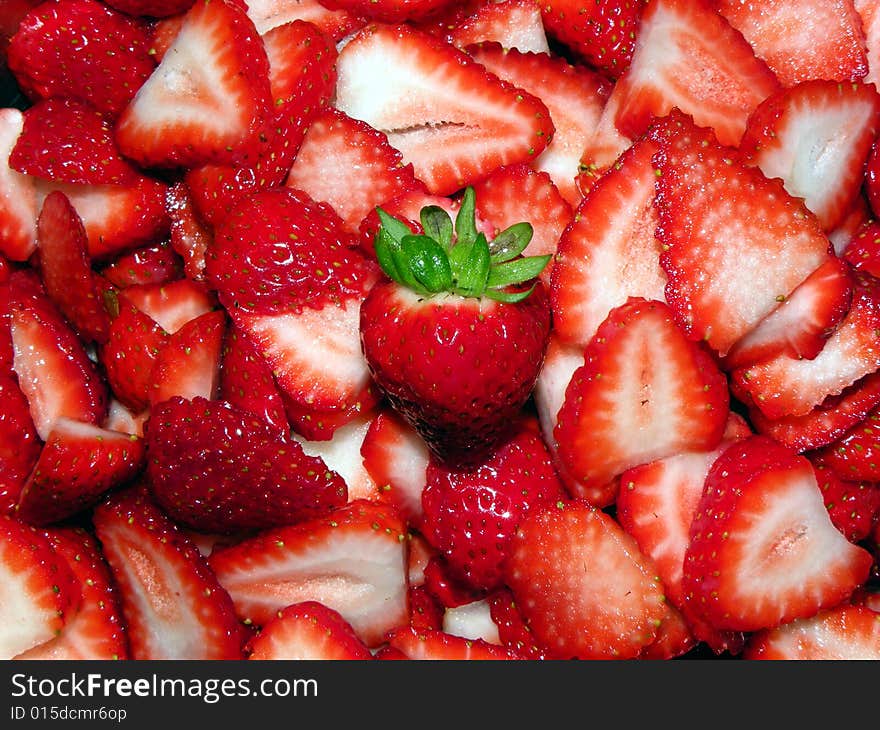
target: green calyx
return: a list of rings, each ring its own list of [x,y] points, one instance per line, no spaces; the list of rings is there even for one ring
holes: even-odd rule
[[[535,283],[525,290],[509,289],[535,279],[547,265],[551,255],[521,257],[533,234],[532,226],[527,221],[514,224],[498,234],[491,242],[475,227],[475,192],[470,186],[464,192],[460,208],[454,222],[445,210],[437,206],[427,206],[420,211],[420,220],[424,234],[415,234],[408,225],[377,208],[381,224],[375,240],[376,255],[381,268],[393,280],[411,289],[423,297],[448,292],[467,297],[486,297],[508,303],[518,302],[528,297],[534,289]]]

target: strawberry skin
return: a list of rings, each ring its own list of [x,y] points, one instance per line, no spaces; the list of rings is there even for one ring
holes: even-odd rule
[[[14,170],[8,163],[9,156],[23,130],[24,118],[22,111],[15,108],[1,108],[0,113],[0,173],[0,198],[4,203],[0,216],[0,253],[14,261],[26,261],[36,248],[36,221],[38,213],[36,187],[33,179]]]
[[[320,458],[306,455],[298,442],[276,436],[264,422],[224,402],[197,397],[190,400],[174,397],[153,405],[150,420],[146,423],[147,473],[152,491],[159,504],[177,521],[194,529],[209,532],[228,532],[241,529],[277,527],[322,515],[347,502],[347,486],[340,475],[330,470]]]
[[[151,659],[222,660],[243,658],[241,628],[237,621],[230,597],[218,583],[206,560],[191,540],[150,500],[146,490],[136,486],[112,495],[94,510],[92,521],[114,581],[118,587],[132,659]]]
[[[689,608],[716,628],[739,631],[753,631],[773,627],[839,604],[868,578],[873,558],[867,551],[850,543],[834,526],[824,504],[812,465],[807,459],[763,436],[753,436],[729,446],[712,465],[691,526],[689,543],[684,560],[682,591]]]
[[[428,465],[426,476],[427,484],[422,494],[423,514],[421,530],[428,540],[444,554],[449,565],[459,578],[477,589],[492,590],[501,587],[503,580],[502,566],[508,552],[508,545],[520,521],[530,510],[562,499],[565,493],[553,466],[552,458],[542,440],[536,419],[528,418],[521,420],[512,437],[504,442],[482,463],[474,467],[460,468],[442,463],[435,458]]]
[[[21,390],[13,373],[2,373],[0,377],[0,514],[11,514],[18,501],[20,493],[40,454],[42,447],[42,443],[37,433],[31,416],[27,399]]]
[[[549,301],[544,287],[539,283],[529,297],[514,305],[450,294],[426,300],[395,282],[386,281],[375,284],[361,306],[361,335],[363,348],[374,379],[396,409],[406,417],[441,458],[485,450],[486,444],[496,442],[503,436],[529,396],[541,366],[550,326]]]

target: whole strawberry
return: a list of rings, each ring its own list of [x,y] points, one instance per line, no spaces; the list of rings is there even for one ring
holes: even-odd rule
[[[467,188],[454,224],[447,213],[435,205],[424,208],[420,216],[423,233],[415,234],[407,225],[379,210],[382,225],[375,240],[376,257],[389,279],[376,283],[360,307],[361,344],[373,379],[392,405],[414,426],[437,456],[444,460],[479,458],[501,441],[530,395],[542,365],[550,329],[550,312],[547,294],[540,281],[534,281],[551,257],[520,257],[532,234],[529,223],[514,224],[490,241],[475,229],[475,196],[472,188]]]

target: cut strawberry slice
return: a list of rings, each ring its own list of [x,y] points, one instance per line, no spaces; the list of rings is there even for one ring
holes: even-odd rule
[[[107,341],[110,325],[110,318],[89,260],[87,235],[78,214],[62,192],[53,192],[44,200],[38,220],[38,240],[40,273],[47,293],[83,340],[102,343]]]
[[[413,628],[397,628],[388,634],[387,641],[389,646],[402,654],[402,658],[408,660],[468,661],[518,660],[523,658],[509,649],[492,644],[482,639],[468,639],[438,630],[417,631]]]
[[[782,178],[787,192],[803,199],[806,205],[817,217],[824,230],[831,231],[839,224],[860,193],[866,162],[880,125],[880,96],[873,85],[860,83],[842,84],[831,80],[817,79],[780,90],[763,101],[751,114],[739,148],[748,161],[759,166],[766,176]]]
[[[715,449],[722,437],[729,413],[726,380],[709,354],[697,344],[689,341],[674,323],[671,311],[664,303],[633,298],[610,313],[584,351],[584,363],[574,374],[567,388],[554,433],[560,460],[571,475],[587,489],[597,489],[607,497],[615,492],[605,488],[626,469],[683,451]]]
[[[842,256],[854,269],[863,271],[875,277],[880,278],[880,222],[872,218],[861,225],[847,243],[843,251]]]
[[[42,447],[42,443],[33,423],[27,399],[19,387],[16,376],[11,372],[0,374],[0,514],[12,514],[18,501],[20,493],[38,458]]]
[[[148,454],[147,472],[153,494],[161,507],[176,521],[191,528],[207,532],[225,532],[281,526],[317,517],[345,503],[347,499],[347,486],[341,476],[330,469],[320,458],[307,455],[298,442],[273,435],[266,424],[224,402],[197,397],[190,400],[174,397],[153,405],[145,436]]]
[[[100,270],[101,275],[114,286],[121,289],[136,285],[164,284],[184,277],[184,265],[180,257],[167,240],[156,244],[146,245],[116,257]]]
[[[106,492],[129,481],[139,473],[145,462],[145,449],[142,440],[136,437],[108,430],[95,425],[60,418],[55,423],[41,451],[39,459],[23,488],[17,507],[17,517],[30,524],[44,526],[70,518],[95,505]]]
[[[797,620],[782,626],[756,633],[751,637],[742,658],[752,660],[800,660],[804,661],[853,660],[880,660],[880,614],[864,606],[853,606],[845,604],[820,612],[814,616]]]
[[[732,390],[740,399],[758,408],[768,419],[805,415],[831,397],[838,396],[856,382],[880,369],[880,354],[875,345],[877,332],[880,327],[880,282],[866,274],[855,271],[853,296],[849,312],[827,342],[818,356],[811,360],[796,360],[782,354],[748,367],[732,371],[730,382]]]
[[[74,98],[63,97],[42,100],[25,110],[23,128],[9,157],[9,165],[18,172],[51,181],[84,184],[129,184],[136,180],[138,173],[130,163],[120,156],[113,134],[113,119],[99,111],[90,103]]]
[[[758,105],[779,87],[776,77],[741,35],[717,11],[710,0],[662,0],[648,4],[644,11],[629,70],[619,79],[611,95],[615,111],[615,125],[622,134],[634,139],[646,130],[654,117],[662,117],[675,108],[693,117],[698,125],[712,128],[721,144],[736,146],[742,137],[749,116]]]
[[[175,396],[190,399],[197,397],[212,399],[217,396],[221,353],[227,321],[225,312],[218,310],[203,314],[189,321],[176,331],[171,334],[159,353],[153,371],[153,386],[150,392],[150,402],[154,405]]]
[[[263,627],[256,638],[250,641],[248,660],[335,660],[340,661],[369,660],[373,658],[367,646],[363,643],[349,623],[336,611],[316,601],[303,601],[289,606],[279,611],[277,616]]]
[[[397,196],[413,190],[425,191],[424,185],[415,179],[412,165],[404,163],[400,152],[389,144],[387,136],[360,120],[354,119],[336,109],[328,109],[317,116],[310,124],[286,180],[287,187],[303,190],[316,200],[328,203],[340,216],[347,231],[356,233],[361,222],[372,209]]]
[[[875,407],[861,420],[855,424],[839,438],[829,444],[820,452],[824,462],[844,478],[850,480],[864,480],[872,482],[880,481],[880,444],[877,439],[880,434],[880,408]]]
[[[656,174],[652,158],[658,147],[645,137],[628,149],[608,172],[594,184],[577,210],[573,221],[561,235],[551,278],[551,299],[554,315],[554,331],[561,340],[584,347],[612,309],[625,303],[630,295],[663,302],[666,275],[659,263],[660,244],[654,236],[658,218],[654,206]]]
[[[755,49],[755,53],[773,69],[782,84],[789,87],[806,80],[825,79],[841,82],[860,80],[868,71],[864,34],[860,17],[852,0],[756,0],[746,3],[735,0],[717,0],[716,7]]]
[[[44,533],[55,553],[64,559],[78,581],[82,592],[82,601],[79,609],[66,623],[58,636],[14,658],[21,660],[122,660],[129,658],[127,638],[118,593],[98,543],[92,534],[81,528],[53,528]]]
[[[635,657],[656,638],[658,626],[664,613],[662,589],[656,578],[656,567],[639,550],[634,540],[607,514],[582,501],[574,501],[534,510],[523,519],[513,539],[506,567],[507,582],[522,613],[536,640],[557,659],[622,659]]]
[[[156,66],[148,52],[148,35],[145,21],[125,15],[97,0],[54,0],[34,7],[23,18],[9,44],[8,64],[20,86],[32,100],[54,97],[75,97],[90,102],[97,108],[115,116],[126,106]]]
[[[548,173],[536,170],[524,163],[499,168],[481,182],[473,186],[478,208],[477,215],[493,225],[489,235],[490,240],[509,227],[527,220],[532,227],[532,237],[521,255],[526,256],[555,255],[560,235],[573,217],[573,211]],[[538,276],[549,287],[553,263],[553,258]]]
[[[50,541],[36,529],[7,516],[0,516],[0,608],[2,619],[0,634],[0,657],[8,659],[52,639],[62,631],[65,625],[76,613],[81,603],[82,593],[76,577],[64,558],[53,550]]]
[[[391,145],[401,151],[405,161],[413,164],[416,177],[424,182],[433,194],[446,195],[479,180],[500,165],[532,161],[545,149],[555,132],[548,109],[538,98],[499,79],[463,52],[428,35],[405,26],[371,25],[359,32],[339,53],[336,107],[386,134]]]
[[[658,123],[651,132],[661,148],[654,159],[658,169],[656,206],[659,214],[658,236],[665,247],[659,262],[668,275],[666,298],[686,332],[695,340],[704,340],[722,356],[793,292],[795,288],[829,258],[831,245],[815,218],[800,201],[786,193],[780,180],[767,179],[759,170],[742,164],[735,150],[720,145],[711,130],[696,126],[691,118],[676,111]]]
[[[212,239],[211,229],[199,218],[189,189],[184,182],[177,182],[168,188],[166,198],[167,214],[170,220],[170,245],[184,259],[184,270],[186,277],[194,281],[204,281],[205,253]]]
[[[116,140],[123,154],[144,167],[188,167],[207,163],[230,164],[244,161],[269,106],[270,94],[267,57],[263,44],[243,6],[231,0],[210,1],[198,0],[188,12],[173,42],[160,63],[121,113],[116,128]]]
[[[753,631],[773,627],[839,604],[867,579],[873,559],[868,552],[848,542],[834,526],[825,507],[811,462],[765,436],[754,436],[729,446],[712,465],[690,531],[690,540],[685,557],[682,590],[690,609],[718,629]]]
[[[852,478],[849,473],[838,471],[838,466],[831,464],[825,453],[819,452],[810,456],[823,498],[833,524],[850,542],[858,544],[870,536],[880,514],[880,487],[875,483]]]
[[[108,390],[94,362],[90,360],[82,343],[45,292],[38,278],[29,271],[23,270],[12,274],[10,278],[10,316],[12,341],[15,353],[13,366],[20,386],[28,401],[35,428],[43,440],[47,439],[57,419],[64,417],[88,423],[99,423],[106,413]]]
[[[214,294],[202,282],[195,282],[186,278],[180,278],[170,282],[135,285],[127,287],[119,293],[119,298],[132,304],[152,319],[168,333],[173,334],[189,322],[212,311],[217,304]]]
[[[115,494],[95,509],[92,521],[115,582],[118,586],[132,659],[223,660],[243,658],[242,635],[229,595],[217,581],[206,560],[187,536],[149,499],[144,490],[135,487]]]
[[[252,19],[259,34],[264,35],[272,29],[286,23],[298,20],[311,22],[335,42],[339,42],[364,25],[366,21],[356,15],[344,10],[331,10],[317,0],[251,0],[248,4],[248,16]]]
[[[548,108],[555,130],[552,141],[533,164],[535,168],[547,172],[561,193],[572,207],[577,207],[582,196],[575,183],[584,149],[593,135],[610,89],[608,80],[584,67],[572,65],[562,58],[552,56],[545,52],[523,52],[500,44],[487,42],[465,48],[473,58],[501,78],[541,98]],[[505,3],[484,5],[485,8],[495,8]],[[477,201],[482,200],[478,192]]]
[[[477,3],[474,12],[467,14],[469,7],[467,3],[450,3],[444,9],[447,15],[459,11],[463,17],[456,23],[449,21],[439,24],[449,31],[442,34],[443,38],[456,47],[464,49],[473,44],[480,43],[498,43],[504,48],[525,53],[548,54],[549,46],[544,26],[540,7],[530,0],[500,0],[496,2],[487,2]],[[441,14],[434,13],[426,22],[437,21]]]
[[[0,111],[0,200],[3,204],[0,210],[0,253],[14,261],[26,261],[36,248],[36,221],[38,213],[35,184],[31,178],[16,171],[8,163],[9,156],[23,128],[23,116],[21,110],[3,107]]]
[[[775,309],[734,345],[724,358],[723,365],[726,370],[748,365],[780,355],[793,358],[814,359],[846,315],[851,304],[853,285],[848,264],[835,256],[831,256],[811,274]]]
[[[377,646],[389,630],[407,622],[406,589],[406,540],[404,526],[398,515],[386,505],[358,500],[336,510],[327,517],[260,533],[235,545],[215,551],[210,558],[210,563],[221,583],[232,595],[239,617],[263,626],[270,622],[280,609],[297,602],[315,600],[337,611],[369,647]]]
[[[422,437],[392,409],[385,407],[373,419],[365,435],[360,450],[364,466],[377,486],[381,500],[388,502],[396,508],[408,525],[416,527],[420,525],[422,514],[421,494],[426,484],[426,470],[429,462],[430,452]]]

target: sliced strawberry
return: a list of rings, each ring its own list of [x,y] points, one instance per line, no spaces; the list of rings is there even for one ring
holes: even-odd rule
[[[0,514],[12,514],[22,489],[40,455],[42,443],[33,423],[27,399],[19,387],[16,376],[12,372],[0,374]]]
[[[828,398],[803,415],[781,417],[773,419],[766,417],[759,408],[753,406],[748,409],[750,420],[757,432],[769,436],[799,452],[823,447],[841,438],[867,416],[880,402],[880,373],[871,373],[847,388],[838,396]]]
[[[144,431],[144,425],[149,416],[149,408],[136,413],[113,396],[108,407],[108,412],[102,426],[108,430],[139,437],[143,437]]]
[[[674,322],[672,312],[664,303],[635,298],[612,310],[584,351],[584,363],[574,374],[567,388],[554,433],[560,460],[598,507],[611,503],[616,492],[612,481],[626,469],[683,451],[715,449],[722,437],[729,413],[726,381],[709,354],[696,343],[689,342]]]
[[[242,659],[242,636],[229,595],[218,582],[205,559],[185,534],[149,499],[144,490],[135,487],[115,494],[95,509],[93,519],[95,530],[119,591],[132,659]]]
[[[524,164],[499,167],[483,181],[473,186],[480,216],[493,225],[489,235],[493,238],[509,227],[527,220],[532,228],[532,236],[522,255],[526,256],[555,255],[560,235],[573,216],[572,209],[548,174]],[[552,259],[539,275],[545,285],[549,286],[553,263]]]
[[[208,399],[214,398],[218,391],[220,359],[227,319],[224,311],[216,310],[196,317],[171,334],[159,353],[153,372],[153,387],[150,393],[150,402],[154,405],[176,395],[189,400],[199,396]]]
[[[39,207],[47,195],[56,190],[65,194],[83,221],[88,239],[88,254],[94,260],[102,260],[139,246],[151,243],[167,234],[170,223],[165,209],[166,183],[151,177],[139,176],[131,184],[112,184],[106,185],[63,183],[35,180]]]
[[[188,187],[180,180],[168,188],[166,199],[167,214],[170,220],[170,245],[184,259],[184,272],[187,278],[196,281],[204,281],[205,253],[212,238],[212,231],[198,216]]]
[[[841,603],[868,577],[872,560],[868,552],[848,542],[831,522],[810,461],[765,436],[753,436],[729,446],[712,465],[691,527],[689,544],[685,556],[682,589],[689,608],[719,630],[752,631],[773,627]]]
[[[532,161],[550,142],[554,129],[547,107],[536,97],[499,79],[466,54],[424,33],[404,26],[371,25],[357,33],[341,50],[338,60],[337,108],[352,117],[360,119],[386,134],[391,145],[401,151],[404,161],[413,164],[415,174],[433,194],[446,195],[479,180],[500,165]]]
[[[485,590],[476,588],[456,576],[445,557],[438,551],[432,554],[424,568],[424,586],[429,593],[436,598],[445,609],[458,607],[485,598],[487,593]]]
[[[381,396],[371,379],[364,388],[334,406],[327,408],[301,402],[284,390],[280,390],[286,416],[295,437],[320,444],[334,439],[338,430],[343,429],[362,417],[370,414],[378,406]],[[343,390],[347,386],[344,381],[342,385]]]
[[[746,41],[715,8],[710,0],[662,0],[648,4],[644,11],[630,67],[616,85],[611,95],[617,129],[632,140],[646,130],[653,118],[663,116],[676,108],[693,117],[698,125],[712,128],[721,144],[737,146],[745,130],[749,115],[764,99],[778,88],[776,77],[763,61],[759,59]]]
[[[663,605],[666,610],[659,626],[655,640],[643,649],[638,657],[644,660],[668,660],[683,656],[697,645],[698,641],[682,613],[667,603]]]
[[[797,620],[778,627],[758,632],[751,637],[742,657],[751,660],[805,660],[809,661],[832,660],[880,660],[880,614],[866,607],[843,604],[820,612],[814,616]]]
[[[0,635],[0,657],[8,659],[54,638],[75,615],[81,603],[82,594],[77,578],[62,555],[56,553],[48,539],[38,530],[8,516],[0,516],[0,567],[2,599],[0,603],[2,619]]]
[[[660,244],[655,237],[657,217],[654,205],[656,175],[652,157],[658,147],[645,137],[628,149],[608,172],[596,181],[576,211],[574,219],[561,234],[551,277],[551,298],[554,314],[554,330],[560,339],[584,347],[613,308],[622,305],[631,295],[663,302],[666,275],[659,263]]]
[[[442,553],[454,576],[474,588],[491,591],[503,584],[503,565],[509,553],[510,543],[520,521],[532,510],[558,501],[566,495],[554,467],[552,457],[541,437],[537,419],[523,418],[509,439],[505,441],[481,464],[462,468],[443,463],[432,456],[426,471],[426,486],[422,493],[423,518],[420,531]]]
[[[516,660],[523,658],[509,649],[478,639],[469,639],[437,630],[417,631],[411,627],[393,629],[387,636],[388,646],[401,652],[407,660],[471,661]]]
[[[242,166],[207,165],[190,170],[184,175],[196,208],[203,220],[215,225],[228,214],[238,199],[255,191],[278,186],[283,183],[299,150],[309,124],[315,116],[330,104],[336,80],[335,64],[337,53],[330,39],[313,25],[303,21],[295,21],[271,28],[262,38],[270,66],[269,75],[273,103],[272,110],[260,129],[253,164]]]
[[[226,332],[222,348],[219,375],[219,397],[227,401],[235,407],[257,417],[266,422],[272,432],[279,436],[287,435],[290,429],[284,409],[284,405],[268,364],[249,339],[238,327],[230,326]]]
[[[634,141],[628,135],[621,132],[616,125],[616,118],[623,99],[621,95],[614,94],[612,90],[606,101],[592,134],[588,139],[581,153],[579,172],[575,182],[582,195],[586,194],[603,173],[607,171]]]
[[[567,388],[574,374],[584,363],[584,347],[570,345],[564,342],[552,331],[549,340],[544,362],[533,392],[533,397],[544,439],[554,453],[557,449],[554,429],[558,419],[558,414],[564,402]]]
[[[19,85],[33,101],[54,96],[79,98],[91,103],[100,110],[116,115],[127,105],[156,66],[148,53],[148,35],[144,21],[123,14],[96,0],[49,0],[34,7],[22,20],[9,45],[7,62]],[[118,59],[108,64],[108,58]]]
[[[498,628],[492,619],[490,603],[484,598],[460,606],[444,609],[441,630],[449,634],[471,640],[484,641],[492,645],[501,645]]]
[[[363,218],[374,208],[397,196],[412,190],[425,190],[423,184],[415,179],[412,165],[404,163],[401,153],[389,144],[387,136],[364,122],[350,117],[337,109],[327,109],[314,118],[308,128],[285,183],[288,187],[303,190],[316,200],[328,203],[340,216],[347,231],[355,234]]]
[[[122,112],[116,126],[116,139],[122,153],[144,167],[192,166],[209,163],[226,164],[244,161],[269,106],[270,95],[267,58],[263,44],[243,6],[231,0],[216,2],[197,0],[187,13],[178,33],[163,59]]]
[[[364,466],[377,486],[381,499],[393,505],[408,524],[417,527],[421,524],[422,514],[421,494],[426,484],[426,471],[429,461],[430,452],[422,437],[392,409],[383,407],[371,422],[360,449]]]
[[[247,3],[248,14],[261,36],[275,27],[298,19],[312,23],[335,42],[339,42],[364,25],[365,21],[357,15],[344,10],[332,10],[317,0],[252,0]]]
[[[119,401],[136,413],[146,410],[150,402],[150,395],[154,381],[153,375],[158,358],[170,335],[153,319],[123,297],[116,297],[115,301],[118,311],[111,324],[107,342],[98,349],[98,358],[103,366],[107,382],[112,392]]]
[[[409,625],[415,630],[419,632],[438,630],[442,630],[443,626],[445,607],[424,585],[410,585],[408,590],[409,620]]]
[[[866,184],[861,193],[855,199],[853,203],[845,213],[843,219],[835,228],[828,232],[828,236],[834,248],[836,256],[843,256],[848,245],[871,220],[873,215],[865,193]]]
[[[506,586],[487,596],[491,618],[497,629],[500,643],[516,654],[530,660],[540,660],[548,658],[548,652],[538,644],[518,608],[512,593]]]
[[[121,660],[129,658],[127,638],[119,600],[118,590],[114,584],[98,543],[91,533],[79,527],[49,529],[44,533],[55,553],[64,559],[78,581],[82,594],[81,607],[66,623],[58,636],[16,657],[20,660]]]
[[[562,59],[543,52],[524,52],[495,43],[484,43],[466,49],[472,57],[501,78],[540,97],[548,108],[555,130],[552,141],[532,164],[538,169],[548,173],[560,192],[572,207],[576,207],[582,196],[575,183],[584,149],[596,128],[610,88],[606,79],[582,66],[575,66]],[[500,7],[489,3],[488,8]]]
[[[108,430],[98,426],[60,418],[54,424],[41,451],[39,459],[22,490],[16,512],[19,519],[37,526],[44,526],[70,518],[95,505],[106,492],[129,481],[137,475],[145,464],[145,448],[141,438]]]
[[[859,481],[864,480],[872,482],[880,481],[880,444],[877,439],[880,434],[880,407],[875,406],[863,419],[856,423],[840,437],[826,446],[822,451],[823,461],[845,479]],[[875,374],[872,378],[879,377]]]
[[[94,362],[90,360],[82,343],[63,317],[45,291],[38,279],[25,269],[10,275],[10,316],[12,341],[15,353],[13,366],[20,386],[28,401],[35,428],[43,441],[47,438],[55,422],[63,417],[88,423],[98,423],[104,418],[107,405],[107,388]]]
[[[14,261],[23,261],[28,259],[36,248],[36,221],[38,213],[34,181],[28,176],[23,175],[15,170],[8,164],[9,156],[22,131],[24,119],[21,110],[3,107],[0,111],[0,200],[3,204],[0,208],[0,253]]]
[[[447,5],[451,4],[451,0],[322,0],[322,4],[333,10],[344,10],[356,16],[385,23],[400,23],[408,21],[417,21],[433,15],[444,10]]]
[[[776,92],[763,101],[751,114],[739,148],[749,162],[760,167],[767,177],[781,177],[787,191],[793,196],[803,198],[806,205],[817,217],[824,230],[829,231],[836,227],[860,193],[866,162],[880,125],[880,96],[873,85],[861,83],[844,84],[823,78],[799,83]]]
[[[298,442],[275,435],[264,422],[222,401],[174,397],[153,405],[145,436],[148,454],[147,472],[155,499],[176,521],[191,528],[208,532],[228,532],[241,529],[275,527],[318,517],[347,501],[347,486],[341,476],[328,468],[321,458],[307,455]]]
[[[792,86],[802,81],[814,79],[827,79],[841,82],[856,81],[864,77],[868,70],[864,33],[860,18],[852,0],[758,0],[743,4],[737,0],[717,0],[716,6],[735,28],[741,32],[760,58],[766,61],[784,86]]]
[[[641,31],[641,17],[648,3],[643,0],[628,0],[612,3],[591,3],[584,0],[547,0],[541,7],[544,24],[549,34],[589,64],[600,69],[612,78],[618,78],[629,67],[635,48],[635,42]]]
[[[536,640],[558,659],[632,658],[655,639],[658,624],[664,612],[662,590],[655,576],[656,570],[651,561],[640,552],[634,540],[607,514],[582,501],[578,500],[533,510],[522,520],[513,540],[506,568],[507,582],[526,621]]]
[[[71,97],[54,97],[39,101],[25,111],[23,128],[9,157],[9,165],[18,172],[51,181],[85,184],[126,184],[134,181],[138,174],[131,164],[120,156],[113,134],[113,120],[90,103]]]
[[[751,403],[770,419],[807,414],[830,397],[838,396],[860,379],[877,371],[880,366],[880,353],[874,345],[880,323],[880,282],[867,274],[855,272],[853,277],[854,287],[851,307],[845,318],[828,340],[819,355],[811,360],[796,360],[782,354],[748,367],[732,371],[730,382],[733,391],[741,400]]]
[[[336,426],[327,438],[311,438],[294,431],[291,435],[300,444],[307,455],[322,459],[328,468],[341,476],[348,488],[348,501],[359,499],[379,500],[379,488],[365,467],[360,452],[367,432],[375,414],[370,408],[352,417],[347,418],[345,423]]]
[[[842,254],[842,258],[848,262],[854,269],[863,271],[875,277],[880,278],[880,222],[871,218],[857,229],[855,234],[848,242]]]
[[[463,49],[475,43],[497,43],[505,49],[513,49],[527,53],[548,53],[549,45],[545,31],[540,7],[529,0],[500,0],[496,2],[477,3],[475,11],[458,20],[456,24],[446,23],[449,30],[443,37],[452,44]],[[453,3],[446,6],[446,12],[468,6],[463,3]]]
[[[232,595],[239,617],[263,626],[274,618],[278,610],[297,602],[315,600],[339,612],[368,646],[377,646],[389,630],[407,622],[405,536],[403,524],[393,509],[368,501],[358,500],[336,510],[329,516],[273,530],[264,531],[233,546],[214,551],[209,561],[221,583]]]
[[[286,607],[262,628],[256,638],[250,641],[248,659],[255,660],[372,660],[372,655],[351,626],[338,612],[316,601],[304,601]]]
[[[851,478],[848,473],[839,472],[836,465],[831,464],[824,453],[818,453],[811,456],[817,480],[828,512],[835,527],[852,543],[859,543],[869,537],[880,515],[880,486],[874,483]]]
[[[114,286],[121,289],[136,285],[164,284],[184,277],[184,265],[179,255],[167,240],[155,244],[143,246],[118,256],[101,268],[101,275]]]
[[[92,270],[87,251],[87,237],[81,219],[64,194],[60,192],[52,192],[43,202],[38,221],[37,235],[38,239],[40,273],[47,293],[82,339],[99,343],[106,342],[110,325],[110,317],[101,294],[101,290]]]
[[[830,243],[816,220],[799,199],[793,198],[784,189],[780,180],[767,179],[759,170],[747,166],[737,159],[736,151],[720,145],[711,130],[696,126],[691,118],[676,111],[657,124],[652,134],[661,148],[655,157],[658,173],[656,203],[659,215],[658,236],[664,247],[660,262],[669,279],[665,296],[686,332],[695,340],[704,339],[722,357],[815,270],[829,259]]]
[[[853,5],[859,15],[864,35],[867,64],[867,72],[861,81],[868,83],[876,83],[878,79],[878,71],[880,71],[880,11],[880,7],[875,0],[854,0]]]
[[[192,5],[194,0],[109,0],[106,4],[128,15],[141,16],[148,16],[152,18],[160,18],[186,12]]]
[[[213,294],[202,282],[195,282],[186,278],[180,278],[169,282],[134,285],[127,287],[119,294],[120,298],[134,305],[156,322],[169,334],[175,333],[189,322],[213,310],[217,303]]]
[[[813,359],[819,354],[829,338],[845,317],[851,304],[853,285],[849,265],[835,256],[830,256],[771,312],[729,350],[723,361],[724,368],[728,370],[782,355],[793,358]]]

